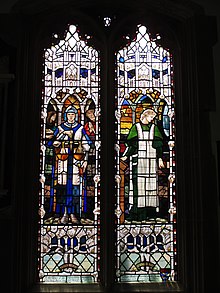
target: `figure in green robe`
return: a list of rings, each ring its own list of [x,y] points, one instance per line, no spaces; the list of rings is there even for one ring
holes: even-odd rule
[[[129,202],[130,208],[128,220],[143,221],[156,216],[156,212],[159,211],[158,182],[158,167],[163,169],[164,165],[162,158],[163,137],[157,125],[153,121],[157,113],[152,109],[145,109],[140,116],[140,122],[134,124],[131,129],[127,137],[126,145],[127,147],[121,159],[124,161],[130,158],[130,163],[132,175],[129,184]]]

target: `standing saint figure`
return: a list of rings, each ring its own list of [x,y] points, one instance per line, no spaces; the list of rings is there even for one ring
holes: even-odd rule
[[[130,209],[129,214],[126,220],[143,221],[150,218],[155,218],[159,208],[158,185],[158,167],[163,169],[164,165],[162,158],[163,137],[157,125],[153,121],[157,114],[153,109],[147,108],[142,113],[140,117],[140,122],[134,124],[131,128],[127,138],[126,144],[127,148],[125,150],[121,160],[126,161],[130,156],[131,160],[131,168],[130,172],[132,173],[129,184],[129,203]]]
[[[87,176],[87,183],[86,187],[87,195],[86,202],[84,205],[84,211],[85,221],[82,221],[88,224],[94,219],[94,215],[93,211],[95,207],[95,194],[94,177],[96,174],[96,150],[95,146],[96,138],[96,124],[95,109],[95,105],[94,103],[90,103],[85,109],[85,123],[84,128],[87,134],[91,141],[90,149],[88,155]]]
[[[81,211],[84,180],[83,175],[87,166],[88,154],[91,142],[85,130],[81,124],[77,122],[77,117],[78,113],[75,107],[70,106],[65,110],[64,117],[64,122],[59,125],[55,130],[52,137],[48,143],[48,147],[52,147],[54,150],[54,160],[52,168],[52,177],[50,191],[50,208],[49,212],[54,212],[56,217],[61,217],[60,222],[66,225],[69,221],[74,224],[78,224],[81,217]]]

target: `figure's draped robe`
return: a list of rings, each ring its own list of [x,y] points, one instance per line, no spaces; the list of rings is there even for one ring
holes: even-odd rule
[[[60,146],[57,148],[53,148],[58,150],[58,154],[56,150],[56,157],[52,171],[52,179],[50,195],[50,212],[54,211],[54,207],[56,213],[64,213],[66,206],[68,213],[81,213],[81,203],[80,205],[82,190],[82,179],[79,173],[79,169],[82,163],[74,158],[74,143],[81,143],[84,152],[88,153],[90,146],[90,141],[82,125],[78,123],[70,124],[65,122],[58,126],[54,133],[54,137],[50,142],[49,140],[48,146],[52,146],[55,139],[61,142]],[[59,199],[54,197],[58,197],[58,186],[63,186],[65,189],[65,193],[60,198],[61,202],[57,201]],[[64,134],[64,131],[73,131],[72,139],[66,134]],[[56,195],[54,194],[56,189]]]
[[[158,204],[157,187],[157,160],[156,149],[152,147],[154,136],[154,132],[155,126],[153,123],[150,127],[149,131],[143,130],[139,122],[136,124],[138,143],[138,147],[137,160],[133,161],[132,167],[137,168],[137,179],[136,190],[133,189],[133,185],[132,178],[130,180],[130,184],[129,201],[130,205],[133,205],[133,198],[135,192],[138,198],[137,203],[137,207],[158,207],[159,203]]]

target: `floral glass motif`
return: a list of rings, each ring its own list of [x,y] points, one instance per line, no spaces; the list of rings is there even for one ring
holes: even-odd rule
[[[93,283],[99,281],[99,229],[100,163],[99,159],[100,145],[99,117],[100,109],[99,93],[100,83],[100,67],[99,52],[87,44],[87,40],[82,38],[79,34],[78,29],[75,25],[69,25],[63,39],[59,39],[57,35],[54,35],[54,42],[50,48],[44,50],[44,70],[41,119],[42,117],[41,132],[40,174],[39,221],[39,281],[45,283]]]
[[[116,105],[116,178],[117,202],[115,211],[117,240],[116,249],[116,282],[168,282],[176,280],[176,205],[175,182],[175,117],[172,56],[169,50],[158,44],[160,37],[156,36],[154,40],[144,25],[138,25],[136,38],[116,53],[116,80],[117,84]]]

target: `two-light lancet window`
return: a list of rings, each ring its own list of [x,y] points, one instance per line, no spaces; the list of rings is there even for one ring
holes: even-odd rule
[[[100,75],[100,53],[95,47],[88,45],[88,36],[80,35],[80,27],[73,24],[68,26],[66,34],[44,51],[44,71],[41,114],[42,120],[41,128],[40,167],[38,269],[39,282],[45,283],[96,283],[100,281],[100,240],[103,236],[100,232],[100,204],[104,197],[101,193],[102,175],[99,168],[103,162],[100,153],[102,146],[100,131],[102,127],[100,120],[102,113],[100,106],[102,81]],[[114,196],[115,204],[115,223],[116,243],[111,244],[115,247],[115,282],[144,282],[144,283],[177,281],[176,222],[175,166],[175,100],[173,86],[173,74],[172,55],[170,50],[160,45],[160,35],[153,37],[144,25],[137,24],[135,37],[115,53],[115,150],[115,175],[115,192]]]

